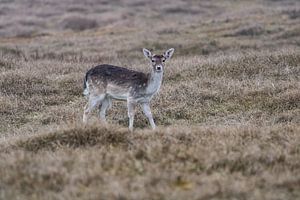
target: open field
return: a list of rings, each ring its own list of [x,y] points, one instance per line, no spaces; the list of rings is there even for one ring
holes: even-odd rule
[[[235,0],[190,1],[173,0],[152,1],[132,0],[89,0],[84,2],[79,0],[30,0],[18,1],[2,0],[0,6],[0,199],[79,199],[247,199],[292,200],[300,198],[300,4],[298,0],[257,0],[251,1]],[[151,104],[152,110],[158,129],[151,132],[148,122],[139,109],[134,123],[135,131],[131,134],[127,129],[128,122],[125,102],[113,102],[113,107],[108,112],[109,126],[102,126],[97,119],[97,113],[93,113],[93,123],[84,127],[81,120],[86,99],[82,95],[83,78],[86,71],[93,66],[105,63],[123,66],[145,72],[151,70],[142,53],[142,47],[161,53],[172,46],[176,49],[173,57],[166,65],[162,88]]]

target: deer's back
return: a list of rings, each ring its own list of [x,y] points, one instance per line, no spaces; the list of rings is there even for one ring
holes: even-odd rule
[[[122,86],[123,85],[132,86],[137,85],[142,85],[147,83],[148,79],[148,75],[141,72],[136,71],[127,69],[127,68],[110,65],[104,64],[106,65],[99,65],[89,70],[86,75],[87,79],[91,79],[97,81],[105,82],[107,84],[111,83]]]

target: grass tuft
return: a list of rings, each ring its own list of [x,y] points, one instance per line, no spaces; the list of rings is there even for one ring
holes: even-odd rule
[[[109,127],[100,126],[102,127],[92,126],[94,127],[75,127],[70,129],[62,130],[44,134],[18,142],[16,146],[26,150],[36,152],[42,150],[56,150],[63,147],[72,148],[86,147],[89,146],[118,145],[126,147],[129,143],[128,136],[128,131],[123,131],[115,128]]]

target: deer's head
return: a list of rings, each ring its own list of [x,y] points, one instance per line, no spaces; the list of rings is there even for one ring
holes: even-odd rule
[[[163,71],[165,64],[166,60],[167,60],[172,57],[172,56],[174,52],[174,48],[172,48],[168,50],[162,55],[157,55],[150,53],[152,52],[144,48],[143,51],[144,54],[146,58],[148,58],[151,62],[152,67],[154,72],[163,72]]]

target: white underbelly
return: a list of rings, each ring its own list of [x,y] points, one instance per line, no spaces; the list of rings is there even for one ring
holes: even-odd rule
[[[108,93],[109,96],[114,99],[121,100],[127,100],[127,99],[129,95],[128,93],[120,94],[121,93],[116,94]]]
[[[129,96],[130,88],[122,87],[118,85],[111,83],[107,85],[107,89],[106,91],[107,95],[114,99],[123,100],[127,100],[128,96]]]

